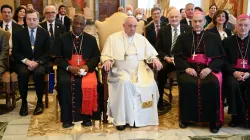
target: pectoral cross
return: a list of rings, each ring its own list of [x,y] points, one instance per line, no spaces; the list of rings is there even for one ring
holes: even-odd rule
[[[197,56],[195,53],[195,51],[192,56],[192,60],[194,60],[195,56]]]
[[[244,66],[242,67],[245,68],[245,65],[248,63],[244,60],[240,63]]]
[[[82,61],[80,58],[79,54],[77,57],[77,65],[79,66],[80,65],[80,61]]]

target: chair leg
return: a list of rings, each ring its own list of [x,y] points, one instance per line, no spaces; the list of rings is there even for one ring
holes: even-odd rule
[[[48,108],[48,81],[46,81],[45,84],[45,107]]]
[[[172,79],[171,77],[169,80],[169,102],[172,103],[172,97],[173,99],[172,94],[172,89],[174,81],[173,77]]]
[[[6,90],[6,104],[8,108],[11,108],[12,106],[11,99],[10,101],[11,93],[10,82],[6,82],[8,83],[4,83]]]
[[[103,116],[103,123],[108,123],[107,109],[107,105],[108,95],[108,84],[106,83],[104,83],[104,103]]]
[[[59,101],[58,97],[58,93],[56,96],[56,109],[55,107],[56,111],[56,122],[58,122],[59,121],[58,116],[59,116],[58,109],[58,99]]]

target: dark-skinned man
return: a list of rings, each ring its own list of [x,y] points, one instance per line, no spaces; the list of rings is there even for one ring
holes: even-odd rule
[[[55,61],[58,66],[58,85],[57,85],[59,97],[59,101],[61,109],[61,120],[63,128],[68,128],[74,125],[72,122],[81,121],[83,126],[91,126],[92,124],[91,119],[95,119],[96,116],[98,116],[97,109],[97,80],[96,76],[95,69],[99,62],[100,54],[95,37],[88,34],[83,31],[85,27],[86,20],[83,15],[80,14],[73,17],[72,28],[72,32],[68,32],[62,35],[59,40],[54,47],[52,52],[52,56],[57,58]]]

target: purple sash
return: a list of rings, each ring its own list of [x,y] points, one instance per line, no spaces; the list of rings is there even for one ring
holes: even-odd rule
[[[222,100],[222,73],[220,72],[216,73],[212,72],[213,74],[214,75],[215,75],[219,82],[220,88],[220,120],[223,126],[224,122],[224,108]],[[211,62],[211,58],[207,58],[204,54],[195,54],[197,55],[193,57],[193,56],[187,59],[188,62],[191,63],[201,63],[207,65]]]

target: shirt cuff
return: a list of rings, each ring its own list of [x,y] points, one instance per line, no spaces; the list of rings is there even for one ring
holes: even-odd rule
[[[22,63],[24,63],[25,65],[26,60],[29,60],[26,58],[22,60],[21,59]]]
[[[66,68],[67,72],[69,70],[69,66],[67,66]]]

